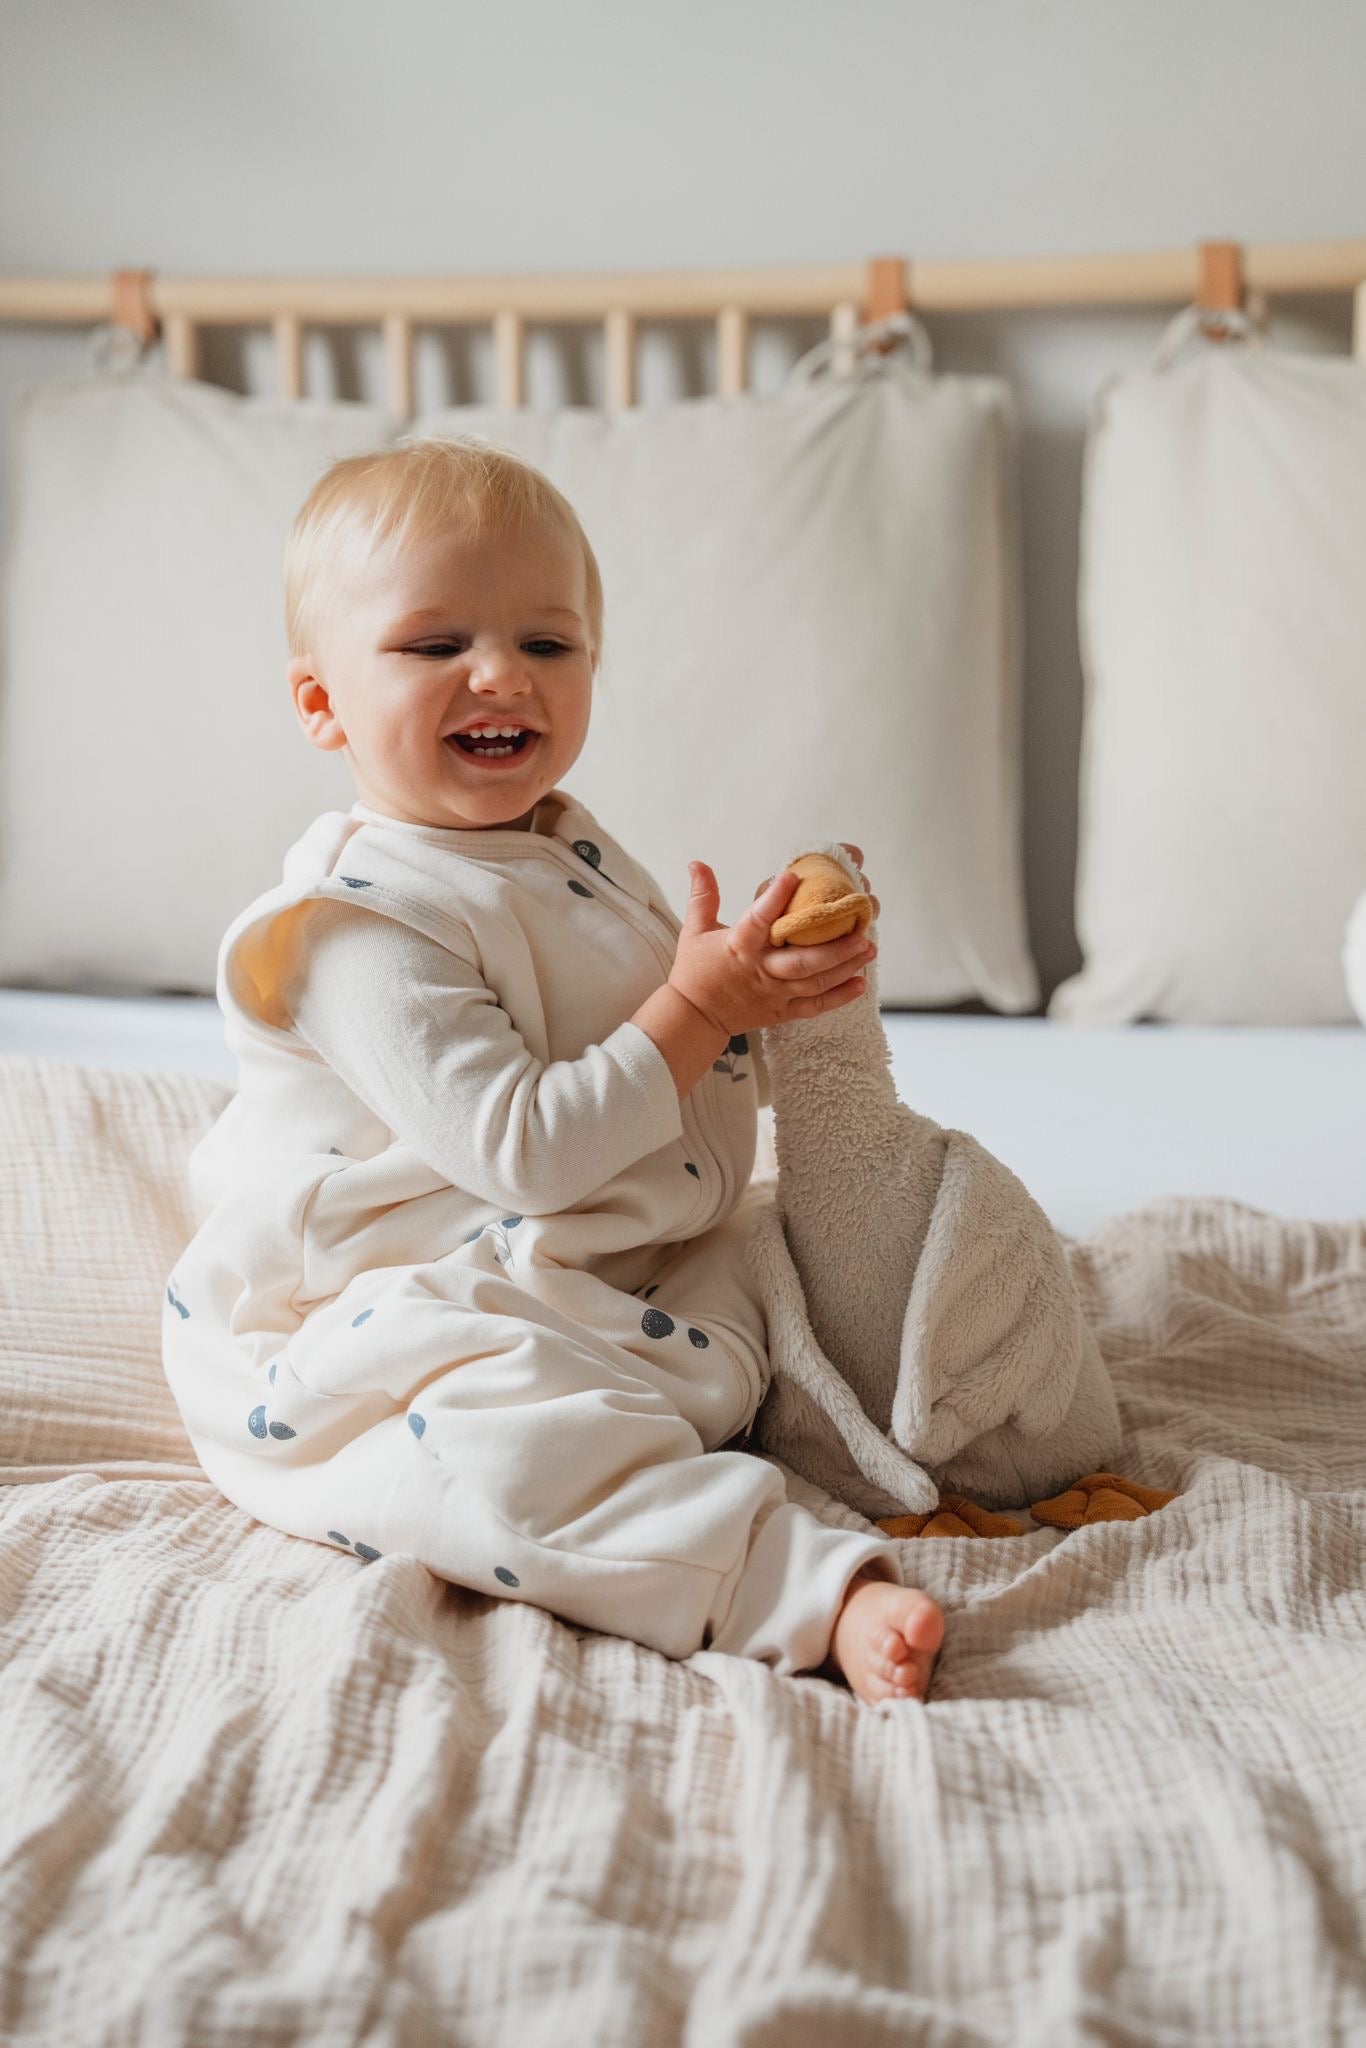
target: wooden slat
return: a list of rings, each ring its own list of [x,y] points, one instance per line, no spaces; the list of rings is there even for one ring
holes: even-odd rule
[[[730,305],[721,308],[717,315],[717,394],[726,397],[741,396],[747,391],[749,379],[749,316],[742,306]]]
[[[0,277],[0,320],[16,323],[94,325],[112,318],[111,280],[107,274],[84,277],[36,276],[14,275]]]
[[[830,314],[830,335],[838,343],[849,345],[836,346],[830,359],[830,371],[833,376],[847,375],[854,368],[855,352],[849,339],[860,324],[860,304],[855,300],[846,300],[834,306]]]
[[[192,378],[197,375],[199,363],[199,328],[197,323],[181,312],[162,315],[162,330],[164,341],[166,367],[171,374]]]
[[[737,303],[754,315],[824,311],[837,297],[862,295],[863,266],[853,265],[745,271],[554,273],[430,276],[265,276],[215,278],[159,274],[153,283],[152,302],[158,311],[185,310],[205,321],[261,325],[286,310],[319,324],[377,324],[388,312],[402,312],[417,324],[489,324],[504,309],[538,321],[602,320],[615,308],[651,320],[713,316],[719,305]]]
[[[857,264],[767,270],[402,277],[179,277],[157,272],[149,283],[149,303],[164,325],[177,313],[200,325],[270,324],[283,312],[307,322],[374,325],[394,313],[420,324],[490,324],[501,310],[520,313],[525,320],[600,320],[615,308],[641,319],[715,318],[719,307],[741,307],[750,317],[820,315],[844,300],[861,303],[868,269]],[[955,262],[914,262],[914,307],[929,312],[1193,301],[1199,282],[1198,248]],[[1272,295],[1353,290],[1366,274],[1366,239],[1242,246],[1243,285]],[[109,316],[109,278],[0,276],[0,321],[91,324]]]
[[[608,410],[627,410],[634,404],[636,385],[636,322],[632,312],[622,308],[615,308],[607,313],[604,323],[606,350],[606,406]]]
[[[525,322],[518,312],[505,308],[495,314],[493,324],[496,403],[500,408],[517,409],[525,404]]]
[[[385,363],[385,384],[386,404],[391,411],[406,419],[414,413],[412,323],[403,313],[388,313],[382,321]]]
[[[292,314],[280,314],[273,323],[280,397],[296,400],[303,397],[303,326],[298,317]]]

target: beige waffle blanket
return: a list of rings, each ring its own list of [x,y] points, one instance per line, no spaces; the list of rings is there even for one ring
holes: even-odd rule
[[[835,1685],[702,1651],[686,1664],[443,1584],[400,1554],[368,1564],[257,1525],[197,1474],[159,1367],[160,1286],[189,1230],[181,1162],[227,1093],[194,1077],[106,1071],[0,1058],[0,1336],[6,1486],[0,1496],[0,2039],[20,2044],[478,2048],[740,2048],[984,2044],[1346,2044],[1366,2037],[1366,1226],[1283,1222],[1226,1201],[1158,1202],[1068,1248],[1120,1397],[1125,1474],[1181,1495],[1147,1520],[985,1542],[945,1540],[907,1546],[949,1620],[929,1706],[863,1707]],[[838,1526],[860,1519],[795,1479],[790,1490]]]

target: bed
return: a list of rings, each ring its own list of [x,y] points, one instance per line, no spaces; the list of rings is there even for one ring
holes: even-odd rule
[[[949,1622],[927,1707],[863,1707],[838,1686],[702,1651],[683,1663],[442,1582],[403,1554],[367,1562],[287,1538],[228,1504],[197,1467],[160,1368],[163,1282],[192,1228],[183,1162],[237,1080],[212,997],[0,988],[0,1309],[7,1407],[0,1515],[0,1667],[5,1793],[0,1805],[0,2037],[20,2043],[365,2044],[789,2044],[1340,2043],[1366,2039],[1366,1751],[1360,1736],[1366,1645],[1366,1037],[1359,1024],[1270,1027],[1162,1023],[1066,1028],[1044,1017],[888,1012],[884,1019],[902,1099],[976,1136],[1022,1176],[1059,1229],[1121,1400],[1127,1475],[1178,1497],[1144,1520],[905,1546]],[[861,1518],[793,1476],[789,1490],[834,1526]],[[769,1126],[756,1173],[774,1172]]]
[[[1273,1215],[1353,1222],[1362,1216],[1366,1153],[1366,1034],[1357,1026],[1270,1028],[1145,1025],[1061,1031],[1044,1019],[883,1012],[899,1096],[946,1126],[970,1131],[1020,1176],[1060,1231],[1081,1237],[1114,1216],[1169,1196],[1219,1195]],[[120,998],[0,988],[0,1053],[88,1065],[195,1074],[235,1087],[236,1063],[224,1044],[222,1015],[207,997]],[[771,1112],[761,1112],[761,1137],[771,1157]]]

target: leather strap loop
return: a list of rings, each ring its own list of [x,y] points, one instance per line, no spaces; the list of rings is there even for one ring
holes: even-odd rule
[[[869,259],[863,311],[863,324],[874,325],[894,315],[909,311],[909,264],[904,257],[895,256]],[[868,346],[874,352],[887,353],[898,344],[894,335],[885,340],[869,342]]]
[[[154,273],[149,269],[130,269],[116,269],[111,278],[111,319],[114,326],[132,332],[144,346],[155,339],[159,331],[159,323],[150,301],[150,284]]]

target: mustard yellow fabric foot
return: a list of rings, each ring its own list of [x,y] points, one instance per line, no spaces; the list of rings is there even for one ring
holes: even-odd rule
[[[1022,1526],[957,1494],[941,1495],[937,1509],[930,1514],[897,1516],[879,1520],[876,1525],[892,1538],[963,1536],[989,1538],[1021,1535],[1027,1532]]]
[[[1085,1475],[1060,1495],[1032,1504],[1030,1512],[1035,1520],[1049,1526],[1070,1530],[1104,1521],[1141,1519],[1178,1497],[1174,1492],[1140,1486],[1110,1471]]]

